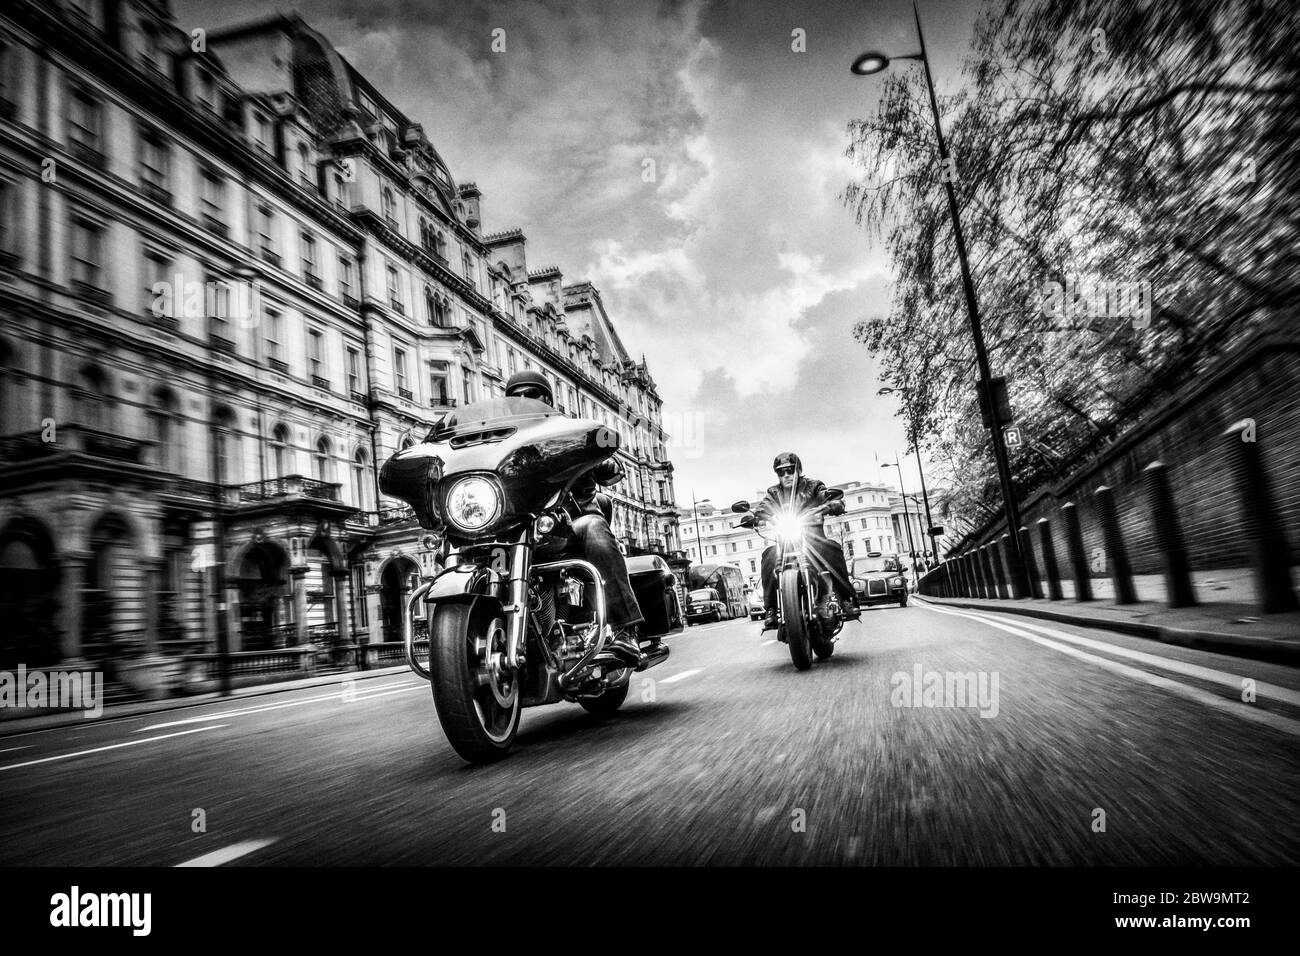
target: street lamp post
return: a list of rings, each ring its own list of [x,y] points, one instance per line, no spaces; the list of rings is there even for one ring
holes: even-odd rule
[[[699,563],[704,564],[703,560],[704,554],[696,500],[692,490],[692,510],[697,534],[696,543]],[[699,504],[710,504],[711,500],[707,498],[700,501]]]
[[[916,553],[915,545],[911,530],[910,517],[907,507],[907,500],[908,496],[903,486],[903,473],[896,454],[896,461],[892,463],[886,462],[880,467],[895,467],[899,478],[900,492],[905,518],[904,522],[911,560],[910,564],[915,580],[917,577],[915,569]]]
[[[931,515],[921,462],[915,424],[912,416],[910,400],[910,389],[904,386],[900,388],[885,387],[878,390],[877,395],[883,395],[897,391],[904,394],[908,409],[908,419],[912,434],[912,447],[917,463],[926,518],[926,528],[925,535],[930,541],[930,552],[937,567],[939,563],[936,540],[931,531],[934,527]]]
[[[993,450],[999,476],[1009,533],[1007,537],[1016,588],[1021,595],[1029,594],[1018,534],[1020,519],[1013,491],[1008,457],[1002,433],[991,371],[983,337],[979,313],[951,175],[943,175],[947,195],[968,314],[980,377],[979,387],[990,414]],[[920,47],[920,53],[894,58],[920,60],[923,65],[933,117],[941,165],[947,170],[949,155],[942,131],[934,86],[917,7],[914,1],[914,15]],[[890,58],[879,52],[870,51],[860,55],[851,66],[851,71],[858,75],[869,75],[885,70]]]

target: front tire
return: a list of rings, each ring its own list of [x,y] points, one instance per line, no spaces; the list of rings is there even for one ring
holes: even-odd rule
[[[630,687],[630,673],[619,685],[609,688],[597,697],[580,699],[578,704],[590,714],[600,717],[605,717],[613,715],[625,701]]]
[[[797,569],[791,568],[782,572],[780,582],[782,621],[781,626],[783,638],[789,647],[792,660],[797,670],[804,671],[812,666],[808,617],[805,610],[805,593],[802,576]]]
[[[440,723],[452,747],[465,760],[479,765],[504,758],[514,741],[520,720],[521,698],[517,673],[503,667],[501,660],[506,646],[505,623],[499,605],[491,599],[481,599],[473,604],[444,605],[436,608],[430,627],[430,665],[432,692]]]
[[[899,604],[900,608],[905,608],[908,604],[908,599],[907,595],[903,595],[899,600]]]

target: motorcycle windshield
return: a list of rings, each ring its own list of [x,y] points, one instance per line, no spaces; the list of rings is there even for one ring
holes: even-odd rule
[[[432,430],[423,443],[401,451],[384,468],[396,474],[402,464],[437,487],[429,497],[433,510],[442,512],[444,497],[457,478],[472,473],[494,473],[499,481],[503,500],[500,515],[484,533],[511,523],[514,518],[544,509],[581,474],[616,454],[619,444],[619,434],[592,420],[569,418],[544,403],[530,399],[508,398],[474,403],[459,410]],[[416,462],[428,462],[428,470],[421,469]]]

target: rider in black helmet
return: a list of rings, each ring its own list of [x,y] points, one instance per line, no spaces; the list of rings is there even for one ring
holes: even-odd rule
[[[636,664],[640,657],[637,625],[644,620],[630,583],[625,560],[610,528],[609,497],[600,493],[600,487],[616,484],[625,475],[616,458],[610,458],[585,472],[573,482],[566,506],[573,538],[566,551],[581,555],[598,569],[604,581],[607,606],[607,618],[614,632],[613,639],[597,658],[620,664]],[[505,396],[530,398],[554,406],[552,387],[543,374],[535,370],[524,370],[512,375],[505,387]],[[655,638],[651,650],[660,640]]]
[[[769,517],[787,508],[796,511],[818,507],[827,501],[825,484],[819,480],[803,477],[800,457],[792,452],[783,452],[774,458],[773,467],[778,477],[778,484],[770,486],[757,511]],[[842,548],[838,542],[826,536],[820,520],[806,527],[804,538],[814,572],[829,570],[843,615],[848,620],[857,620],[860,616]],[[762,552],[761,570],[766,610],[762,630],[777,628],[777,584],[775,572],[776,546],[772,544]],[[839,503],[838,509],[832,507],[832,513],[843,513],[843,504]]]

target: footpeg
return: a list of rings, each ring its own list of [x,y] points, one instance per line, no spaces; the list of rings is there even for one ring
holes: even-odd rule
[[[635,671],[640,672],[660,664],[668,659],[670,652],[669,648],[666,644],[661,643],[648,652],[642,652],[640,661],[635,668]]]

